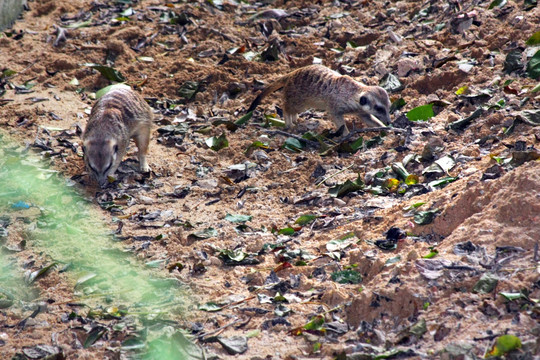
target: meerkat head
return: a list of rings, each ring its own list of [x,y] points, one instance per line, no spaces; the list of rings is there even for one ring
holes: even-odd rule
[[[381,127],[387,126],[390,122],[390,117],[389,113],[390,105],[390,101],[386,90],[378,86],[372,86],[361,93],[358,101],[363,114],[361,114],[362,119],[368,126]]]
[[[108,182],[108,176],[114,174],[118,166],[117,159],[121,159],[118,153],[119,149],[117,141],[111,138],[104,138],[96,139],[92,138],[84,141],[83,144],[84,159],[86,167],[89,172],[97,181],[101,188],[104,188]]]

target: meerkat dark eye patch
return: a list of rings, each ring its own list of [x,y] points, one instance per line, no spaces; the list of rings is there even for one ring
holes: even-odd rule
[[[385,108],[384,108],[380,106],[375,106],[375,111],[379,113],[384,114],[386,112]]]
[[[96,173],[100,173],[90,164],[88,164],[89,167],[92,172],[98,174]]]
[[[110,169],[112,165],[112,161],[103,172],[104,174],[108,172]]]
[[[369,103],[369,99],[368,101],[367,97],[363,96],[361,96],[360,101],[360,105],[365,106],[363,105],[368,105]]]

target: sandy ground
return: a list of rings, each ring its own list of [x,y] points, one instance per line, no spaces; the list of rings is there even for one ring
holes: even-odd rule
[[[505,133],[522,111],[539,109],[539,93],[530,92],[537,83],[523,70],[536,48],[524,44],[540,24],[538,7],[526,10],[520,1],[489,9],[489,1],[437,2],[299,1],[277,1],[260,3],[135,1],[131,4],[74,0],[69,2],[34,1],[11,30],[0,35],[0,72],[10,68],[17,73],[0,79],[0,128],[44,157],[51,154],[54,167],[77,182],[81,192],[93,200],[111,230],[118,227],[113,218],[122,218],[124,242],[144,262],[165,258],[164,273],[170,264],[181,263],[185,267],[169,274],[190,285],[199,303],[233,304],[218,312],[195,311],[188,321],[177,319],[188,332],[212,331],[234,322],[219,333],[224,338],[250,335],[247,352],[233,357],[240,359],[365,358],[358,354],[402,349],[402,357],[456,359],[482,357],[500,334],[519,336],[523,345],[511,358],[530,359],[540,355],[539,307],[533,301],[540,298],[538,243],[540,239],[540,164],[538,160],[539,128],[519,120],[509,134]],[[399,79],[403,88],[389,93],[393,102],[402,97],[407,104],[392,115],[396,126],[410,129],[408,134],[389,132],[373,146],[349,154],[332,151],[322,155],[312,147],[296,153],[282,147],[287,136],[268,133],[262,114],[281,114],[279,93],[265,100],[248,124],[233,132],[224,125],[212,126],[215,119],[238,121],[263,85],[298,67],[318,62],[374,86],[389,72]],[[152,175],[144,177],[132,171],[121,174],[119,182],[102,191],[85,173],[79,136],[55,130],[84,128],[95,92],[110,82],[84,63],[108,64],[120,71],[154,108],[155,118],[149,157]],[[85,350],[79,349],[85,330],[59,318],[72,310],[65,305],[52,305],[21,331],[12,327],[30,312],[16,306],[0,310],[0,358],[10,358],[25,348],[41,344],[58,346],[68,359],[117,358],[123,356],[112,333]],[[423,184],[449,175],[458,179],[443,188],[411,187],[403,194],[392,192],[380,197],[371,191],[357,191],[336,199],[328,194],[328,188],[359,176],[368,183],[376,171],[387,168],[413,154],[418,156],[405,166]],[[60,303],[73,297],[68,273],[52,273],[38,282],[41,298]],[[335,129],[325,112],[307,111],[296,129],[278,129],[296,135]],[[218,255],[220,249],[238,249],[257,254],[258,265],[227,266]],[[427,122],[410,122],[403,115],[410,109],[433,102],[436,115]],[[408,233],[393,250],[383,250],[375,244],[394,226]],[[438,210],[433,223],[418,226],[407,207],[424,202],[418,211]],[[363,277],[360,284],[342,284],[331,279],[333,272],[354,270]],[[497,285],[486,293],[475,291],[475,285],[486,273],[498,278]],[[317,315],[324,316],[326,330],[294,332]],[[205,139],[225,133],[230,145],[218,151],[207,148]],[[244,232],[225,219],[228,213],[253,216]],[[471,115],[480,106],[486,110],[462,129],[448,129],[448,124]],[[424,170],[449,155],[456,164],[433,174]],[[178,91],[188,81],[198,82],[198,92],[190,99],[183,98]],[[201,344],[220,358],[231,357],[217,341]],[[329,250],[327,243],[353,233],[350,245]],[[188,235],[212,227],[218,236],[197,241]],[[120,212],[103,211],[98,204],[109,200],[124,206]],[[525,289],[529,299],[507,301],[499,292],[518,293]],[[293,224],[304,213],[319,216],[304,228]],[[517,68],[504,70],[508,53],[519,52]],[[172,135],[158,129],[171,125],[186,126],[185,134]],[[164,239],[142,247],[137,237],[162,235]],[[259,253],[264,244],[283,243],[283,250]],[[297,230],[293,236],[270,232],[291,225]],[[268,149],[245,150],[255,141],[268,142]],[[228,169],[231,165],[253,163],[249,171]],[[126,167],[136,161],[136,147],[132,145]],[[425,329],[419,336],[411,326],[425,322]],[[158,211],[161,216],[147,221],[143,216]],[[90,26],[57,30],[87,21]],[[432,258],[424,258],[433,246],[439,253]],[[363,126],[351,116],[348,125]],[[284,305],[292,312],[275,314]],[[463,85],[469,88],[461,95],[455,94]],[[275,298],[278,292],[286,297],[283,303]],[[367,141],[378,133],[362,134]],[[320,180],[340,172],[320,185]],[[24,253],[32,253],[32,243]]]

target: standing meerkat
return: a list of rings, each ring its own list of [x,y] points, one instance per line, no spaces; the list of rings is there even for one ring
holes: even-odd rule
[[[338,129],[343,125],[345,136],[349,132],[342,115],[349,114],[357,114],[366,125],[376,127],[384,127],[390,123],[389,109],[390,101],[386,90],[378,86],[367,86],[346,75],[342,75],[322,65],[310,65],[296,70],[280,78],[264,89],[256,98],[249,107],[248,112],[253,111],[259,104],[264,97],[277,90],[283,89],[283,110],[286,126],[290,127],[296,123],[298,114],[310,108],[326,111],[331,117]]]
[[[150,139],[150,133],[153,115],[150,107],[145,100],[127,86],[118,84],[112,87],[110,91],[97,100],[93,107],[86,127],[83,133],[82,138],[85,164],[89,172],[97,181],[102,188],[106,186],[108,181],[108,176],[114,174],[126,153],[130,138],[134,139],[138,149],[139,166],[142,173],[150,171],[146,158]]]

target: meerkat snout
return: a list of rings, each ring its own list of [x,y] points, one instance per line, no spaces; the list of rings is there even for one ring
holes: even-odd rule
[[[107,184],[108,180],[108,176],[115,172],[110,170],[116,170],[115,166],[118,155],[118,145],[114,139],[96,139],[84,143],[83,148],[85,164],[90,173],[96,180],[101,188],[104,188]]]

